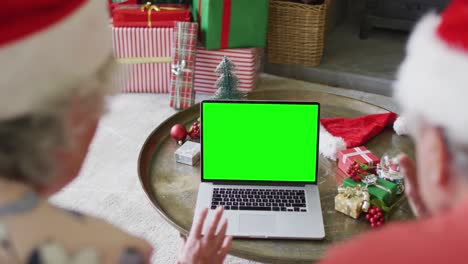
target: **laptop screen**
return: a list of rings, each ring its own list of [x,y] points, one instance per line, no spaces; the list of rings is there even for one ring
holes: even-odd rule
[[[202,156],[201,161],[203,181],[260,181],[316,183],[318,160],[319,103],[270,102],[262,101],[204,101],[201,106],[202,132]]]

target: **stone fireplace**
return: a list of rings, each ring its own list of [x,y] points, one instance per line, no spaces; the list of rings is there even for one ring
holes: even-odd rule
[[[333,0],[328,15],[328,27],[325,48],[322,63],[319,67],[308,67],[293,65],[265,64],[265,72],[287,77],[334,86],[385,95],[392,95],[392,84],[395,77],[395,73],[404,56],[405,45],[409,32],[417,20],[431,9],[436,11],[442,9],[449,0]]]
[[[384,28],[388,29],[410,31],[417,20],[426,13],[431,10],[438,11],[442,10],[448,3],[448,0],[367,0],[365,4],[364,12],[360,26],[360,37],[363,39],[367,38],[373,28]]]

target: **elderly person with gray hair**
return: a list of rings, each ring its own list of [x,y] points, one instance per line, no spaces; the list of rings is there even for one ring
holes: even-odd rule
[[[57,192],[77,176],[95,132],[104,107],[104,98],[110,92],[109,81],[113,66],[105,1],[75,0],[39,0],[35,1],[5,1],[0,9],[0,60],[2,64],[0,82],[0,263],[41,263],[50,264],[69,263],[82,264],[111,263],[148,263],[152,249],[145,241],[133,237],[103,221],[51,206],[47,201],[48,196]],[[182,263],[222,263],[230,247],[231,239],[225,235],[227,222],[220,223],[222,209],[218,211],[207,235],[202,237],[201,231],[206,215],[205,210],[194,225],[179,254],[178,261]]]
[[[441,15],[429,14],[420,21],[411,36],[407,48],[407,56],[400,68],[395,86],[395,99],[400,103],[408,130],[415,142],[417,161],[416,165],[408,156],[401,156],[400,164],[406,176],[406,192],[413,210],[419,219],[410,222],[390,224],[378,231],[371,232],[331,250],[322,263],[381,263],[467,263],[468,225],[465,221],[468,217],[468,116],[465,106],[468,93],[468,0],[454,0]]]

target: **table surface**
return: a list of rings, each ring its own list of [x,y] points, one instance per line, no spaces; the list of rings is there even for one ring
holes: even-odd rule
[[[189,124],[199,116],[198,107],[194,106],[171,117],[154,130],[145,143],[140,154],[139,163],[139,177],[145,191],[157,210],[168,222],[182,233],[186,233],[191,226],[200,178],[200,167],[174,163],[174,152],[178,147],[169,137],[170,128],[177,123]],[[235,239],[230,254],[245,258],[259,261],[279,263],[309,263],[321,258],[327,249],[336,242],[349,239],[369,229],[368,223],[361,219],[357,221],[334,210],[334,198],[337,192],[336,163],[320,156],[319,161],[319,186],[321,197],[322,210],[325,226],[326,238],[321,241],[275,240]],[[352,117],[366,114],[386,112],[386,109],[358,100],[337,95],[354,92],[341,89],[334,89],[324,92],[319,89],[302,89],[296,86],[296,89],[280,89],[258,90],[249,94],[249,99],[286,100],[300,100],[317,101],[321,103],[321,117]],[[365,145],[378,156],[390,149],[395,148],[414,156],[412,144],[409,139],[395,135],[391,129],[387,129]],[[392,221],[412,218],[412,214],[406,201],[391,216]],[[396,109],[389,98],[369,95],[391,106]],[[267,80],[275,83],[275,78]],[[364,95],[359,93],[353,97]],[[278,79],[279,83],[284,79]]]

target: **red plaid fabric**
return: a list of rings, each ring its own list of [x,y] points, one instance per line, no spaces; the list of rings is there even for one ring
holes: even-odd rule
[[[177,22],[174,31],[174,41],[173,58],[170,95],[170,106],[178,110],[187,108],[193,105],[195,100],[194,79],[194,74],[198,26],[196,23],[184,22]]]

